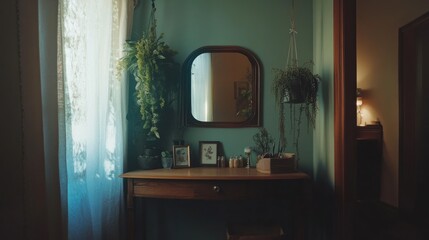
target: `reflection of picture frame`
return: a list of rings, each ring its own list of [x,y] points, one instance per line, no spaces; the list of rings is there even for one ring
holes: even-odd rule
[[[189,145],[174,145],[173,148],[173,164],[175,168],[183,168],[190,167],[190,149]]]
[[[244,90],[245,91],[249,90],[249,82],[247,81],[235,81],[234,84],[234,99],[239,99],[241,98],[241,94]]]
[[[217,158],[219,151],[219,145],[220,145],[218,141],[201,141],[199,142],[200,160],[200,164],[204,166],[216,166],[217,164]]]

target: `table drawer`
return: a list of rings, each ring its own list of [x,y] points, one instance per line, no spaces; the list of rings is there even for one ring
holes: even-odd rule
[[[279,187],[279,182],[268,183],[264,181],[187,181],[179,180],[175,181],[161,180],[142,180],[138,179],[133,181],[133,195],[140,197],[162,198],[183,199],[219,200],[248,199],[253,197],[253,199],[282,196],[287,194],[283,187]]]

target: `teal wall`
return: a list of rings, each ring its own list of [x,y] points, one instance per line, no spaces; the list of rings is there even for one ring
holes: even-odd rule
[[[237,45],[250,49],[258,56],[262,64],[262,90],[263,124],[277,141],[278,139],[278,118],[271,89],[271,85],[273,77],[273,68],[281,68],[285,67],[289,40],[289,31],[292,1],[278,0],[265,1],[255,0],[189,0],[173,1],[157,0],[156,4],[157,10],[156,15],[158,22],[158,33],[164,33],[164,40],[178,53],[175,60],[182,65],[187,56],[194,50],[202,46],[213,45]],[[226,156],[242,154],[244,147],[254,145],[252,138],[258,128],[186,128],[183,132],[183,139],[191,146],[192,156],[198,156],[198,142],[203,140],[216,141],[222,142]],[[298,57],[301,62],[312,60],[313,51],[312,6],[312,0],[295,2],[296,15],[298,51]],[[308,172],[312,172],[313,147],[312,134],[312,129],[307,130],[307,125],[304,121],[300,144],[301,161],[300,166]],[[133,38],[139,37],[142,31],[146,29],[146,23],[149,17],[150,1],[141,1],[135,12]],[[293,151],[292,144],[289,144],[287,151]],[[172,138],[177,138],[177,133],[173,133]]]
[[[158,33],[164,33],[164,40],[179,53],[175,58],[178,63],[182,64],[187,56],[194,50],[202,46],[213,45],[238,45],[249,49],[255,53],[262,63],[262,88],[263,124],[277,141],[278,137],[278,118],[271,89],[271,85],[273,77],[273,68],[281,68],[285,67],[289,40],[289,31],[292,0],[272,0],[268,1],[254,0],[186,0],[176,1],[156,0],[157,11],[156,15],[158,22]],[[282,202],[269,203],[272,208],[265,208],[256,203],[243,203],[244,208],[243,212],[235,212],[233,205],[216,202],[156,200],[149,200],[144,202],[149,211],[146,220],[146,235],[151,239],[221,239],[226,236],[224,230],[226,222],[272,217],[277,213],[279,205],[286,204]],[[214,140],[222,142],[226,156],[242,154],[244,147],[254,145],[252,138],[258,128],[185,128],[182,136],[186,143],[190,144],[193,157],[198,155],[198,142],[204,140]],[[295,6],[298,49],[298,58],[302,63],[313,59],[313,34],[318,32],[313,31],[313,0],[295,1]],[[316,154],[313,150],[314,143],[323,145],[316,148],[318,155],[324,146],[331,148],[330,142],[324,143],[320,136],[330,130],[330,123],[324,122],[316,126],[324,129],[313,133],[312,129],[308,130],[304,122],[300,143],[301,157],[300,168],[312,175],[314,166],[313,161]],[[146,26],[149,15],[150,1],[141,1],[135,12],[133,30],[133,39],[138,38]],[[331,88],[331,83],[325,86],[325,79],[322,79],[323,94],[330,94]],[[176,138],[181,135],[177,131],[172,133],[169,139]],[[328,95],[324,95],[322,104],[329,104]],[[266,216],[253,215],[258,211],[267,212]],[[327,154],[323,154],[323,161],[330,158]],[[325,107],[320,106],[321,112],[325,111]],[[322,77],[333,77],[324,73]],[[326,115],[322,114],[319,119],[324,119]],[[176,122],[171,122],[171,126],[176,126]],[[293,151],[292,147],[288,146],[288,151]],[[329,116],[328,121],[332,120],[334,116]],[[170,233],[165,233],[166,227]],[[325,138],[329,140],[329,133]],[[317,69],[323,71],[323,67]],[[283,212],[282,216],[288,215]]]
[[[323,79],[323,83],[319,91],[319,106],[320,110],[316,122],[316,126],[313,137],[313,163],[314,199],[314,207],[313,211],[314,215],[313,230],[313,236],[310,238],[314,240],[321,239],[333,239],[332,229],[333,231],[334,198],[334,95],[333,91],[334,87],[334,65],[333,54],[334,50],[333,37],[333,0],[313,0],[313,32],[314,30],[313,38],[314,60],[315,64],[314,69]]]

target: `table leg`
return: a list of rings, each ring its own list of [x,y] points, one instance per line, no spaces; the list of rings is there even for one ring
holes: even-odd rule
[[[296,210],[294,214],[296,222],[295,229],[294,239],[299,240],[304,240],[309,238],[309,234],[310,216],[312,205],[312,187],[310,182],[303,182],[297,190],[298,193],[295,198],[295,202]]]
[[[127,232],[128,230],[127,235],[129,240],[134,240],[135,238],[135,228],[134,203],[133,180],[128,178],[127,183]]]

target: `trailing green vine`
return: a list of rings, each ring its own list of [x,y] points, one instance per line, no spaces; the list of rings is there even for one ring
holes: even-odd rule
[[[157,37],[156,28],[156,20],[154,16],[155,7],[153,9],[148,35],[144,32],[142,37],[137,41],[127,41],[124,52],[125,54],[120,63],[121,67],[126,69],[133,74],[136,81],[135,91],[137,103],[143,124],[143,129],[150,136],[154,136],[160,139],[159,129],[159,125],[162,112],[168,103],[167,98],[172,86],[168,81],[167,73],[174,64],[173,57],[176,53],[162,40],[163,34]]]
[[[273,82],[272,89],[274,93],[275,102],[279,110],[279,122],[280,144],[282,148],[286,148],[287,142],[285,133],[286,131],[286,110],[285,112],[286,105],[289,105],[289,118],[293,138],[297,156],[299,157],[299,146],[300,128],[302,120],[301,118],[303,113],[307,119],[308,127],[314,128],[318,109],[317,104],[317,94],[320,81],[320,77],[316,74],[312,73],[309,67],[305,66],[289,66],[286,70],[278,69],[274,69],[275,73],[275,77]]]

